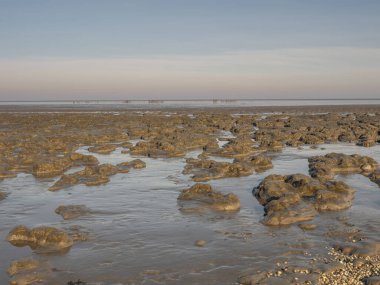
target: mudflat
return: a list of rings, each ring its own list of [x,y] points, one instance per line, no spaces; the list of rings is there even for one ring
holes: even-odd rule
[[[105,106],[99,107],[25,106],[0,106],[0,253],[0,280],[14,284],[65,284],[79,280],[87,284],[375,284],[380,277],[380,191],[380,105],[268,107],[130,109]]]

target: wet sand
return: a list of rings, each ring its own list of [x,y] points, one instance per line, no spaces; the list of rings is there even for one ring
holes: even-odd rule
[[[5,284],[12,281],[27,284],[40,279],[43,284],[65,284],[79,279],[89,284],[364,284],[366,278],[380,274],[378,245],[380,204],[378,164],[380,160],[380,105],[366,106],[326,106],[280,107],[138,110],[93,107],[82,109],[36,106],[0,106],[0,123],[1,173],[0,195],[0,279]],[[255,190],[265,178],[273,174],[285,176],[303,174],[322,186],[335,181],[344,183],[354,191],[348,206],[338,210],[319,211],[321,203],[335,206],[331,199],[321,200],[321,193],[300,197],[319,213],[304,221],[300,220],[285,225],[267,226],[264,221],[269,201],[283,201],[280,209],[303,215],[283,194],[277,194],[264,203],[256,198]],[[312,176],[316,165],[309,162],[332,153],[361,156],[354,160],[340,156],[332,177]],[[201,191],[183,201],[181,194],[199,181],[212,186],[213,194]],[[29,231],[16,234],[10,232],[18,225],[25,225]],[[34,261],[14,267],[7,273],[12,262],[26,259]],[[232,196],[233,212],[227,209]],[[297,193],[298,185],[289,190]],[[319,174],[327,169],[319,166]],[[329,188],[332,196],[338,192]],[[326,189],[317,189],[326,195]],[[267,159],[256,159],[258,155]]]

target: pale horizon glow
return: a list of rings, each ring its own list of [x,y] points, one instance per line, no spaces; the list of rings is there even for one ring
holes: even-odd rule
[[[286,95],[290,98],[314,98],[334,98],[334,94],[341,93],[343,98],[377,98],[380,87],[380,49],[370,48],[322,48],[318,49],[285,49],[257,51],[249,51],[200,56],[166,56],[103,58],[58,58],[48,57],[16,59],[0,59],[0,92],[13,100],[30,100],[55,98],[56,99],[154,99],[219,98],[223,99],[234,98],[277,98]]]

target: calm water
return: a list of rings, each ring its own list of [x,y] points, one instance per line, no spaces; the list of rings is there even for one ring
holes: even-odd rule
[[[330,229],[344,229],[348,227],[358,229],[372,240],[380,235],[380,188],[361,175],[338,176],[358,191],[352,208],[345,211],[320,215],[314,221],[318,226],[315,231],[304,232],[296,226],[280,228],[270,228],[261,224],[263,209],[252,195],[252,190],[266,175],[273,174],[308,173],[307,157],[333,152],[356,153],[371,156],[380,162],[380,146],[364,148],[348,144],[341,145],[320,145],[319,149],[305,149],[287,148],[281,153],[273,155],[274,168],[266,172],[245,177],[215,180],[209,183],[218,191],[235,193],[241,199],[241,211],[234,214],[213,213],[197,214],[184,214],[178,210],[177,197],[181,190],[193,184],[189,177],[181,174],[185,163],[185,158],[165,159],[142,158],[147,164],[146,169],[132,170],[126,174],[118,174],[112,177],[110,183],[102,186],[90,187],[79,185],[55,193],[47,191],[56,179],[37,180],[32,175],[24,174],[0,182],[0,190],[10,193],[8,197],[0,203],[0,284],[7,284],[9,279],[5,272],[11,261],[23,257],[32,257],[47,261],[57,270],[52,277],[52,283],[63,284],[69,280],[80,279],[94,284],[235,284],[238,277],[259,270],[272,269],[274,262],[281,258],[291,258],[292,263],[301,263],[311,258],[300,253],[304,251],[324,256],[327,248],[333,241],[326,235]],[[64,229],[77,225],[90,234],[90,241],[76,243],[67,254],[59,255],[36,255],[28,247],[20,248],[14,247],[5,240],[9,230],[20,223],[31,227],[49,225]],[[53,211],[61,204],[83,204],[93,210],[93,214],[73,220],[65,221]],[[110,155],[95,155],[101,163],[117,163],[134,159],[118,149]],[[335,219],[341,216],[348,216],[350,225],[344,225]],[[195,247],[194,242],[199,239],[206,240],[206,245],[202,248]],[[187,157],[197,157],[198,151],[188,153]],[[77,152],[88,153],[84,146]]]

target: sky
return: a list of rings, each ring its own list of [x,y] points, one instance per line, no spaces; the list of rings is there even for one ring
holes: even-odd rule
[[[0,100],[155,99],[270,99],[380,98],[380,0],[139,0],[0,0]]]

